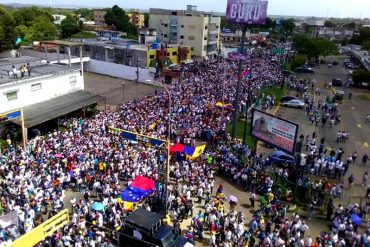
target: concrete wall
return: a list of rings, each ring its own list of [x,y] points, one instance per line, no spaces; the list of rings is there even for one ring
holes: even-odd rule
[[[91,59],[90,58],[90,62],[87,63],[84,68],[85,70],[90,72],[99,74],[106,75],[123,79],[133,81],[135,81],[137,77],[136,74],[136,67],[124,66],[126,65],[112,63],[108,62]],[[147,83],[150,84],[148,80],[153,81],[153,75],[151,74],[150,73],[148,69],[144,69],[140,68],[139,71],[139,82]]]
[[[46,59],[45,56],[45,52],[36,51],[32,50],[25,49],[21,49],[21,55],[24,56],[37,57],[42,59]],[[48,62],[49,61],[57,61],[57,53],[47,53]],[[66,54],[59,54],[59,56],[60,60],[65,59],[69,60],[68,59],[68,55]],[[73,58],[76,56],[72,56]],[[61,49],[62,51],[62,48]]]
[[[84,80],[79,71],[74,71],[67,74],[56,75],[37,77],[33,77],[28,79],[20,80],[14,83],[5,84],[0,87],[0,112],[4,112],[23,107],[29,105],[52,99],[53,98],[84,89]],[[12,92],[16,92],[17,96],[16,99],[8,100],[7,94]],[[74,76],[76,77],[76,83],[71,83],[69,78]],[[42,85],[34,85],[39,83]]]

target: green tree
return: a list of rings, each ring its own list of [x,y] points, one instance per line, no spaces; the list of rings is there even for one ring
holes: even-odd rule
[[[306,62],[306,56],[304,55],[295,55],[293,59],[292,60],[291,65],[291,69],[293,70],[298,67],[304,65]]]
[[[291,35],[293,32],[296,26],[295,27],[294,19],[286,19],[281,21],[281,25],[283,29],[285,34],[287,35]]]
[[[353,80],[355,84],[359,84],[363,82],[370,82],[370,72],[362,70],[357,70],[353,73],[352,78],[353,76]]]
[[[80,26],[80,22],[76,16],[74,16],[68,15],[61,23],[61,27],[62,37],[64,38],[68,38],[75,34],[79,33],[81,31]]]
[[[225,17],[226,16],[221,16],[221,21],[220,25],[221,29],[226,28],[224,29],[229,29],[234,32],[239,29],[240,29],[240,25],[239,27],[238,24],[230,22],[227,21]]]
[[[29,38],[33,41],[51,40],[54,39],[57,33],[57,30],[54,24],[50,22],[50,20],[46,17],[37,17],[33,22],[31,28],[31,34]]]
[[[122,31],[129,33],[135,33],[137,32],[136,28],[132,23],[131,25],[130,20],[128,16],[123,9],[119,7],[115,4],[112,8],[108,10],[104,18],[106,23],[115,27],[116,27],[117,30]]]
[[[19,9],[13,12],[13,15],[15,20],[18,25],[24,25],[28,27],[30,27],[35,19],[38,17],[45,17],[49,22],[53,22],[53,18],[49,10],[47,9],[42,9],[34,6],[32,7]]]
[[[370,40],[363,42],[362,45],[363,49],[368,50],[370,50]]]
[[[368,27],[363,27],[359,29],[359,33],[355,35],[351,38],[351,43],[360,45],[365,42],[369,40],[370,40],[370,28]]]
[[[337,45],[333,42],[322,38],[310,38],[306,36],[300,35],[299,36],[295,36],[293,39],[293,46],[298,53],[306,56],[309,61],[313,60],[318,61],[319,57],[320,56],[324,56],[333,55],[338,53],[338,49]]]
[[[144,23],[145,27],[149,27],[149,13],[144,13]]]
[[[331,21],[329,20],[326,20],[324,24],[325,27],[332,28],[337,26]]]
[[[356,22],[352,22],[344,24],[344,27],[347,28],[354,30],[356,29]]]
[[[0,51],[2,51],[6,49],[13,48],[15,44],[15,40],[17,36],[16,29],[16,22],[13,16],[10,12],[7,11],[2,9],[0,13]]]
[[[81,18],[85,18],[87,20],[93,20],[94,18],[94,14],[93,10],[86,8],[80,8],[82,9],[77,9],[75,12],[76,15],[80,15]]]

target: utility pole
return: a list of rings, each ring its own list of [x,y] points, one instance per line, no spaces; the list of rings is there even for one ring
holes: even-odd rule
[[[139,89],[138,91],[139,79],[139,57],[137,57],[136,66],[136,97],[138,100],[138,93]]]
[[[233,123],[232,130],[232,138],[235,138],[236,134],[236,130],[238,117],[239,97],[239,93],[241,85],[241,80],[242,80],[241,76],[242,68],[242,60],[240,57],[238,65],[238,79],[236,89],[236,95],[234,101]],[[243,56],[244,50],[244,45],[246,33],[246,25],[241,24],[242,34],[241,40],[240,49],[239,53]]]

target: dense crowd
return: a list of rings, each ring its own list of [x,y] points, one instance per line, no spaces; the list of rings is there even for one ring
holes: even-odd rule
[[[66,192],[70,190],[79,191],[83,197],[70,199],[71,223],[56,232],[44,241],[53,246],[112,246],[115,237],[129,211],[119,197],[125,183],[129,184],[139,174],[159,181],[166,158],[166,151],[143,143],[132,142],[124,139],[111,128],[119,128],[165,139],[169,132],[172,142],[193,146],[198,142],[206,142],[208,147],[198,160],[188,160],[183,156],[172,157],[170,168],[172,182],[169,188],[162,185],[154,195],[141,202],[139,206],[157,212],[161,206],[158,202],[168,189],[170,196],[168,202],[175,229],[192,239],[197,238],[202,239],[204,229],[210,232],[210,247],[219,244],[241,246],[246,243],[264,246],[310,246],[314,241],[303,234],[310,227],[297,215],[289,218],[286,212],[292,201],[292,193],[283,194],[280,190],[273,190],[274,180],[264,169],[264,158],[240,143],[231,139],[225,130],[232,113],[228,108],[216,107],[216,103],[233,104],[235,92],[237,61],[216,58],[184,66],[182,80],[167,86],[171,94],[171,112],[168,112],[169,99],[166,92],[158,92],[143,99],[126,102],[113,111],[101,111],[89,119],[71,118],[64,123],[65,131],[55,130],[44,136],[39,136],[29,141],[26,150],[12,145],[2,151],[0,171],[2,190],[0,200],[4,212],[17,211],[19,216],[19,227],[22,234],[28,232],[44,221],[45,215],[50,217],[64,208]],[[255,101],[260,89],[280,84],[282,77],[278,63],[271,61],[270,50],[260,49],[242,66],[252,68],[251,79],[243,79],[239,111],[244,113],[248,100]],[[261,198],[261,203],[251,220],[235,208],[235,199],[224,194],[222,186],[214,188],[217,171],[223,171],[250,192],[250,203],[254,209],[254,202]],[[9,241],[13,236],[9,230],[0,229],[2,242]],[[188,217],[192,218],[190,229],[181,229],[179,222]],[[92,210],[93,201],[101,202],[105,206],[104,210]],[[272,107],[276,101],[272,95],[267,97],[265,109]],[[338,216],[342,222],[348,222],[348,215],[344,212]],[[290,175],[284,168],[279,174],[282,180]],[[195,203],[204,204],[204,210],[195,211]],[[249,157],[248,162],[240,158],[245,155]],[[225,204],[229,204],[230,211],[226,211]],[[296,87],[303,87],[297,82]]]

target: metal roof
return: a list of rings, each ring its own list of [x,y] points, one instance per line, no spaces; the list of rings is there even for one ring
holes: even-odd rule
[[[42,123],[48,121],[90,105],[104,100],[105,98],[90,92],[81,90],[81,91],[74,92],[45,101],[24,107],[23,109],[24,115],[24,123],[26,128],[32,127]]]

